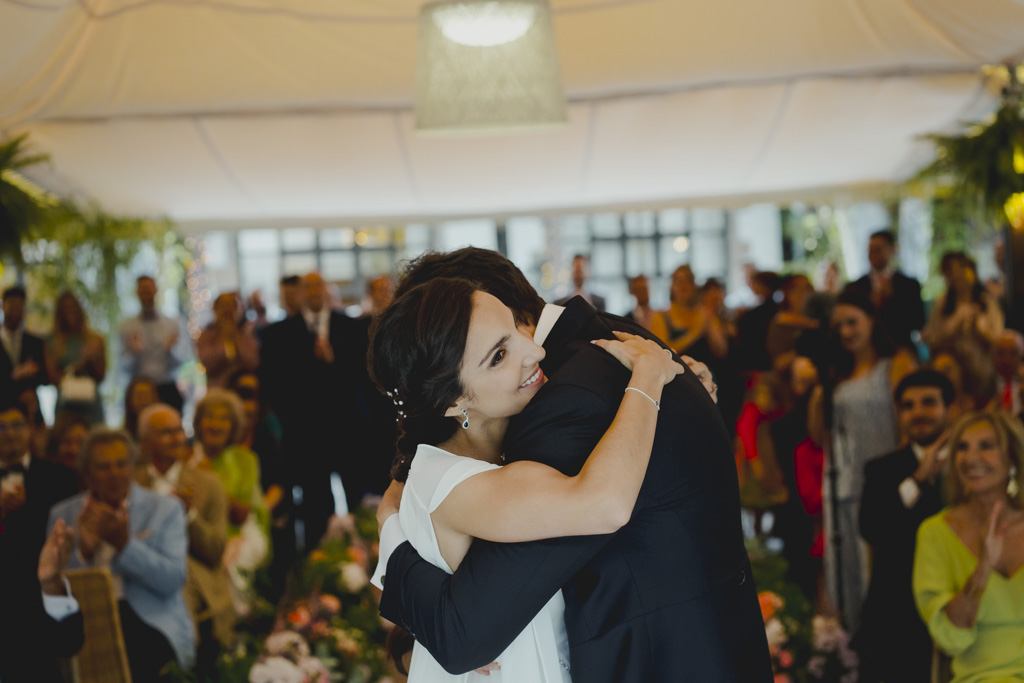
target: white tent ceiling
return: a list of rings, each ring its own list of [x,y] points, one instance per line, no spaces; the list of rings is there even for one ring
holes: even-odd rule
[[[0,132],[30,132],[34,150],[49,152],[53,164],[32,171],[32,178],[55,191],[94,199],[112,213],[165,214],[189,226],[321,223],[486,215],[785,196],[902,181],[929,157],[918,136],[991,111],[996,100],[984,87],[979,66],[1024,58],[1024,0],[552,0],[563,77],[570,104],[568,125],[556,131],[500,137],[426,138],[413,133],[413,98],[418,0],[0,0]]]

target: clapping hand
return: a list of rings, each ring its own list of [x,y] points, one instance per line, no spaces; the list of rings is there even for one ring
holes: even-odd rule
[[[74,542],[74,530],[70,527],[66,527],[64,519],[57,519],[41,551],[38,566],[38,579],[44,592],[49,595],[64,595],[64,586],[61,580],[61,575],[68,563]]]
[[[5,517],[25,505],[27,499],[26,495],[26,491],[23,484],[19,484],[12,486],[0,489],[0,517]]]
[[[939,456],[944,455],[943,450],[946,448],[948,439],[948,432],[945,432],[930,445],[924,448],[924,453],[918,466],[912,476],[919,484],[930,483],[934,482],[936,477],[942,469],[945,463],[945,458]]]
[[[994,506],[989,520],[988,529],[982,548],[982,560],[988,568],[995,569],[1002,555],[1004,541],[1008,523],[1004,520],[1000,520],[1004,505],[1003,501],[997,501]]]
[[[39,373],[40,366],[33,359],[29,359],[24,362],[15,366],[12,372],[12,379],[16,382],[33,376]]]
[[[333,364],[335,359],[332,347],[327,339],[320,337],[318,337],[315,343],[314,350],[314,356],[323,362],[329,364]]]

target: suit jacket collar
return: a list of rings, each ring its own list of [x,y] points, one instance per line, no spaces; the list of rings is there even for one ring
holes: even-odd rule
[[[583,330],[597,322],[598,312],[594,306],[581,297],[575,297],[565,304],[565,309],[561,314],[545,340],[543,346],[546,352],[545,360],[541,361],[541,365],[546,375],[551,376],[575,353],[576,349],[570,346],[570,342],[578,339]],[[595,330],[594,337],[599,336],[599,332]]]

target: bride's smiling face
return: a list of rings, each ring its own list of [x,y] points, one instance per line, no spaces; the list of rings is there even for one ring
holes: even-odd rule
[[[475,419],[506,418],[520,413],[546,380],[539,364],[546,353],[525,330],[517,328],[512,312],[495,297],[482,291],[473,293],[473,306],[461,368],[461,378],[465,394],[455,407],[449,409],[446,415],[462,420],[461,408],[466,408],[471,425]]]

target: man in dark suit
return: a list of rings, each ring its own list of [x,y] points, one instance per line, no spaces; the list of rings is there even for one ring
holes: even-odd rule
[[[13,400],[21,396],[24,391],[36,389],[40,385],[46,383],[43,340],[25,331],[23,325],[26,296],[25,290],[20,287],[10,287],[4,291],[2,301],[4,317],[3,324],[0,328],[0,400]]]
[[[305,549],[314,549],[336,507],[329,480],[332,470],[340,473],[349,505],[356,506],[364,493],[366,477],[366,454],[363,447],[364,426],[358,399],[358,386],[367,384],[366,355],[367,342],[365,326],[330,308],[326,283],[318,273],[311,273],[302,278],[303,306],[299,313],[269,327],[264,331],[261,358],[263,394],[282,423],[285,456],[293,463],[296,481],[302,490],[302,503],[296,506],[296,516],[304,522]]]
[[[895,234],[887,229],[873,233],[869,239],[868,256],[871,272],[849,285],[869,298],[876,309],[876,321],[881,324],[894,343],[901,347],[912,348],[911,332],[920,329],[924,323],[924,311],[918,281],[892,268],[892,261],[896,254],[897,246]]]
[[[576,296],[580,296],[593,306],[599,312],[605,312],[606,308],[606,303],[604,298],[591,292],[589,288],[585,288],[586,281],[589,279],[589,258],[582,254],[577,254],[573,257],[572,266],[572,278],[574,286],[574,291],[568,296],[558,300],[555,304],[563,306],[571,299]]]
[[[40,555],[31,562],[11,562],[17,550],[8,546],[9,537],[0,531],[0,587],[3,591],[4,618],[0,619],[0,680],[4,683],[60,683],[64,681],[55,658],[73,656],[81,647],[84,640],[83,619],[77,601],[68,589],[63,573],[69,561],[74,541],[74,531],[62,523],[55,526],[44,544]]]
[[[860,680],[872,683],[927,683],[930,679],[932,642],[915,606],[911,585],[917,529],[923,520],[939,512],[942,507],[940,475],[948,448],[944,442],[949,407],[954,397],[954,387],[944,375],[932,370],[921,370],[906,376],[898,385],[894,396],[903,433],[911,442],[905,447],[870,461],[865,465],[865,480],[859,520],[862,537],[873,547],[873,567],[870,584],[862,612],[862,626],[854,642],[861,655]]]
[[[616,534],[504,545],[476,540],[453,576],[422,560],[408,543],[401,543],[388,560],[381,614],[407,628],[450,672],[465,672],[493,661],[560,588],[564,594],[573,679],[579,681],[772,681],[763,624],[741,531],[737,480],[730,440],[713,401],[691,371],[665,386],[651,460],[631,521]],[[565,306],[544,305],[516,266],[494,252],[470,248],[448,254],[427,255],[411,267],[398,292],[436,276],[466,276],[503,301],[544,346],[547,356],[541,364],[548,382],[509,427],[504,449],[506,460],[533,459],[575,476],[610,423],[630,374],[589,341],[621,330],[652,338],[645,330],[618,317],[602,315],[580,297]],[[401,529],[394,516],[384,523],[384,538]]]
[[[8,401],[0,405],[0,523],[11,547],[19,547],[18,560],[32,563],[37,558],[47,536],[46,527],[50,508],[56,503],[77,493],[78,485],[74,472],[64,466],[31,456],[29,450],[31,432],[27,407],[20,402]]]

